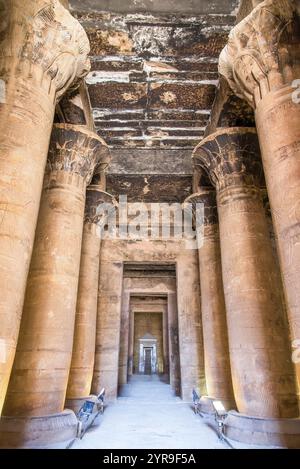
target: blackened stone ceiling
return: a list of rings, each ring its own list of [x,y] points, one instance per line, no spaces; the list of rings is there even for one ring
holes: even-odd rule
[[[235,21],[235,16],[226,14],[209,14],[194,16],[187,15],[151,14],[119,14],[104,12],[76,13],[84,26],[91,42],[92,70],[87,79],[97,129],[111,147],[170,148],[194,148],[203,134],[208,121],[218,81],[217,67],[218,57],[227,40],[228,34]]]
[[[149,12],[150,13],[157,12],[162,13],[193,13],[201,14],[212,13],[219,14],[236,13],[237,5],[237,0],[70,0],[71,7],[78,10],[95,11],[99,10],[100,8],[104,11],[109,11],[125,13],[135,13],[140,12],[145,13]]]
[[[181,201],[192,192],[192,181],[191,151],[203,137],[209,121],[218,83],[217,67],[219,54],[227,41],[228,34],[236,20],[238,0],[131,0],[71,0],[70,5],[73,15],[77,17],[84,27],[90,39],[92,70],[86,79],[93,109],[96,129],[109,145],[112,153],[112,162],[107,179],[108,189],[115,194],[126,193],[133,200],[155,201],[162,198],[172,201]]]

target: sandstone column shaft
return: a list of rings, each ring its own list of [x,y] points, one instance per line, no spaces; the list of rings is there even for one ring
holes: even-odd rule
[[[100,159],[103,143],[98,136],[82,127],[65,124],[56,124],[53,129],[37,227],[33,254],[29,273],[16,356],[7,393],[3,414],[7,416],[38,416],[58,413],[63,411],[72,351],[82,236],[86,184],[90,181],[95,165]]]
[[[28,271],[30,262],[38,213],[44,173],[56,101],[73,81],[87,72],[89,67],[87,56],[89,49],[89,43],[83,28],[57,0],[42,1],[38,0],[13,0],[3,3],[4,30],[1,30],[0,47],[0,216],[0,321],[1,325],[0,340],[0,414],[2,408],[15,353]]]
[[[129,311],[130,301],[130,292],[124,291],[122,300],[121,319],[120,347],[119,364],[119,374],[118,381],[119,387],[127,383],[128,371],[128,366],[129,344],[129,334],[130,320],[129,315],[130,315]]]
[[[99,267],[101,236],[101,231],[102,227],[105,222],[105,214],[114,206],[112,197],[94,185],[90,185],[87,189],[86,199],[85,220],[83,232],[81,259],[78,290],[72,358],[67,391],[67,399],[85,399],[90,393],[93,373],[95,352],[96,330],[97,306],[99,275]]]
[[[237,128],[221,130],[206,138],[195,151],[194,158],[208,169],[212,180],[216,184],[219,220],[223,280],[226,306],[232,378],[236,403],[239,411],[247,415],[276,418],[297,416],[297,406],[292,365],[288,346],[284,317],[268,229],[260,188],[263,184],[263,176],[256,133],[253,129]]]
[[[165,375],[169,375],[169,348],[168,327],[168,318],[166,309],[164,307],[163,316],[163,358],[164,368],[163,372]]]
[[[76,314],[74,336],[72,359],[68,383],[67,395],[67,399],[83,398],[89,396],[90,392],[94,361],[95,347],[95,332],[97,305],[97,294],[99,271],[100,240],[97,235],[97,227],[93,224],[85,223],[83,232],[82,249]],[[93,293],[96,285],[96,295]]]
[[[220,73],[225,77],[235,94],[247,100],[254,110],[266,181],[277,242],[290,328],[292,347],[299,350],[294,351],[299,395],[300,391],[300,275],[300,245],[298,241],[300,234],[300,120],[299,85],[300,27],[299,2],[286,0],[266,0],[231,31],[228,44],[220,55]]]
[[[180,396],[181,383],[180,380],[180,363],[178,322],[178,315],[176,295],[175,293],[168,293],[168,328],[169,350],[169,361],[170,383],[175,395]]]
[[[128,350],[128,376],[131,376],[133,373],[133,365],[134,345],[134,313],[131,309],[129,312],[129,326],[128,343],[129,341]]]
[[[108,259],[101,256],[100,267],[100,273],[98,293],[98,304],[96,334],[96,346],[94,371],[92,385],[92,394],[98,394],[103,386],[106,390],[106,396],[108,400],[113,400],[117,398],[118,380],[119,348],[120,342],[121,305],[122,295],[123,271],[123,263],[112,261],[107,253]]]
[[[202,239],[198,239],[199,243],[199,267],[200,275],[201,307],[203,334],[205,369],[205,376],[207,392],[209,397],[220,399],[228,410],[235,407],[232,385],[229,352],[226,315],[225,301],[223,287],[221,258],[218,220],[215,190],[204,190],[201,192],[193,195],[186,199],[186,203],[192,203],[195,214],[198,203],[203,205],[204,214]]]
[[[298,240],[300,236],[300,104],[293,103],[292,98],[293,89],[286,87],[275,92],[271,92],[263,98],[257,107],[255,112],[258,133],[260,144],[274,226],[277,238],[279,256],[286,300],[291,334],[292,346],[300,350],[300,246]],[[298,384],[298,394],[300,390],[300,359],[296,365],[296,373]]]
[[[200,293],[198,258],[197,251],[189,249],[183,249],[177,260],[177,293],[178,315],[179,346],[180,356],[181,396],[183,400],[190,402],[193,388],[197,387],[202,395],[206,393],[204,362],[203,336],[201,316]]]

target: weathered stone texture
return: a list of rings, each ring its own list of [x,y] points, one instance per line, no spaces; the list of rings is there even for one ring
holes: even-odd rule
[[[72,358],[68,382],[67,394],[68,404],[73,400],[84,399],[90,394],[93,374],[95,352],[96,332],[99,273],[100,250],[102,230],[109,212],[109,206],[115,207],[115,202],[110,194],[105,193],[97,186],[90,185],[87,189],[86,194],[85,217],[83,232],[77,300],[73,345]],[[100,210],[104,203],[108,208],[104,213]]]
[[[164,0],[163,2],[159,0],[129,0],[125,1],[121,0],[105,0],[100,3],[104,11],[108,11],[125,13],[148,12],[154,13],[156,12],[163,13],[165,12],[169,13],[178,12],[182,14],[191,13],[195,14],[212,13],[220,14],[220,16],[225,13],[234,12],[238,5],[238,0],[203,0],[200,2],[197,0],[189,0],[183,3],[181,0]],[[86,0],[83,2],[80,0],[70,0],[69,2],[72,8],[79,9],[86,11],[97,11],[99,8],[99,2],[96,0]],[[253,4],[256,0],[251,0]]]
[[[122,288],[123,266],[121,261],[111,262],[109,254],[105,252],[103,245],[102,249],[99,278],[96,338],[95,360],[91,392],[97,395],[104,386],[106,393],[107,400],[115,400],[117,396],[118,382],[118,370],[119,352],[120,334],[121,312]]]
[[[203,131],[208,119],[218,79],[217,70],[217,57],[226,43],[228,33],[235,20],[233,9],[221,15],[216,14],[219,4],[199,14],[195,8],[193,17],[180,14],[174,10],[169,13],[154,9],[154,13],[125,13],[121,15],[114,11],[107,5],[102,6],[104,11],[100,11],[99,4],[89,11],[83,10],[76,4],[76,16],[85,28],[91,42],[92,70],[87,79],[95,115],[97,128],[111,146],[118,147],[125,145],[138,146],[156,145],[172,149],[178,145],[191,148],[203,135]],[[173,117],[166,115],[165,134],[169,140],[159,140],[160,135],[149,131],[151,115],[157,109],[166,112],[174,110]],[[203,125],[187,128],[184,115],[190,110],[203,112]],[[114,121],[114,113],[121,113],[119,122],[127,123],[124,129]],[[127,111],[141,111],[142,117],[137,125],[134,115]],[[111,114],[109,128],[104,123],[107,114]],[[177,129],[182,132],[179,139],[176,133]],[[194,114],[191,120],[196,121],[198,117]]]
[[[185,204],[192,204],[194,212],[196,209],[196,204],[203,204],[204,213],[203,228],[203,238],[199,244],[199,265],[201,300],[201,309],[203,333],[204,354],[205,366],[205,374],[207,393],[210,398],[220,399],[227,410],[235,408],[232,384],[229,352],[227,326],[225,302],[224,297],[221,260],[218,219],[217,210],[216,195],[214,190],[201,189],[202,191],[193,195],[186,199]]]
[[[118,194],[127,195],[128,197],[128,202],[151,202],[156,203],[160,202],[165,203],[174,203],[172,202],[182,203],[186,197],[190,194],[192,187],[192,178],[187,176],[169,175],[159,176],[161,175],[140,176],[134,175],[116,175],[108,174],[107,179],[107,190],[117,197]]]
[[[257,137],[252,129],[238,128],[222,129],[203,140],[194,153],[194,157],[199,164],[205,167],[216,186],[219,218],[223,281],[227,316],[230,356],[233,385],[236,403],[239,411],[248,415],[264,417],[294,417],[298,415],[298,411],[292,361],[287,339],[288,335],[280,293],[277,283],[278,279],[274,265],[271,241],[261,195],[262,167],[259,157],[255,152],[259,151]]]
[[[28,279],[17,350],[3,412],[7,416],[22,416],[27,418],[58,413],[63,411],[72,352],[77,293],[82,237],[86,185],[90,181],[94,168],[101,163],[103,143],[97,135],[82,127],[72,126],[68,124],[57,124],[53,129],[36,232],[35,241]],[[77,146],[81,144],[79,152]]]
[[[177,279],[178,285],[177,289],[179,342],[180,358],[181,380],[181,398],[186,401],[191,401],[191,392],[193,388],[199,389],[201,395],[206,394],[206,388],[204,364],[202,325],[201,316],[199,271],[197,255],[197,252],[188,250],[183,252],[178,256],[177,263]]]
[[[290,85],[292,81],[299,76],[300,66],[300,20],[297,2],[286,0],[265,0],[231,31],[228,43],[223,50],[220,56],[219,67],[219,73],[225,77],[234,93],[242,98],[247,100],[252,107],[256,107],[263,97],[272,91],[285,84]],[[251,68],[251,74],[248,73]]]
[[[56,102],[69,87],[89,71],[89,63],[87,56],[89,49],[88,39],[82,27],[57,0],[39,1],[27,0],[12,0],[2,3],[0,37],[0,171],[1,198],[0,203],[1,222],[0,235],[0,268],[1,300],[0,307],[1,329],[1,346],[4,351],[4,358],[0,360],[0,413],[1,411],[14,357],[30,260],[33,244],[48,148]]]
[[[299,1],[279,0],[275,1],[265,0],[254,11],[231,31],[228,44],[221,54],[219,69],[235,94],[248,101],[255,111],[255,117],[267,187],[274,223],[275,234],[278,240],[278,249],[290,326],[292,347],[296,349],[299,342],[300,332],[299,271],[300,267],[299,232],[299,188],[300,108],[297,100],[298,92],[292,84],[300,75],[300,26]],[[296,362],[298,387],[298,395],[300,388],[300,365]]]

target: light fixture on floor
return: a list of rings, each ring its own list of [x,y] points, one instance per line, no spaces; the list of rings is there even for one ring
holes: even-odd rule
[[[200,409],[200,396],[195,389],[193,389],[192,394],[193,399],[194,409],[195,414],[200,414],[201,416]]]
[[[213,401],[213,405],[215,412],[215,419],[217,423],[218,427],[218,432],[219,438],[220,440],[224,440],[224,426],[225,418],[227,417],[227,413],[222,402],[219,400],[215,400]]]

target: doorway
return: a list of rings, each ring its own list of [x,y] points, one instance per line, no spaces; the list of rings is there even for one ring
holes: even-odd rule
[[[152,312],[134,312],[134,330],[133,353],[133,374],[146,374],[145,367],[147,367],[147,374],[153,374],[163,375],[166,370],[165,366],[164,345],[163,314],[159,312],[154,311]]]
[[[152,362],[153,348],[151,347],[148,348],[144,348],[144,374],[147,375],[151,375],[152,373]]]

